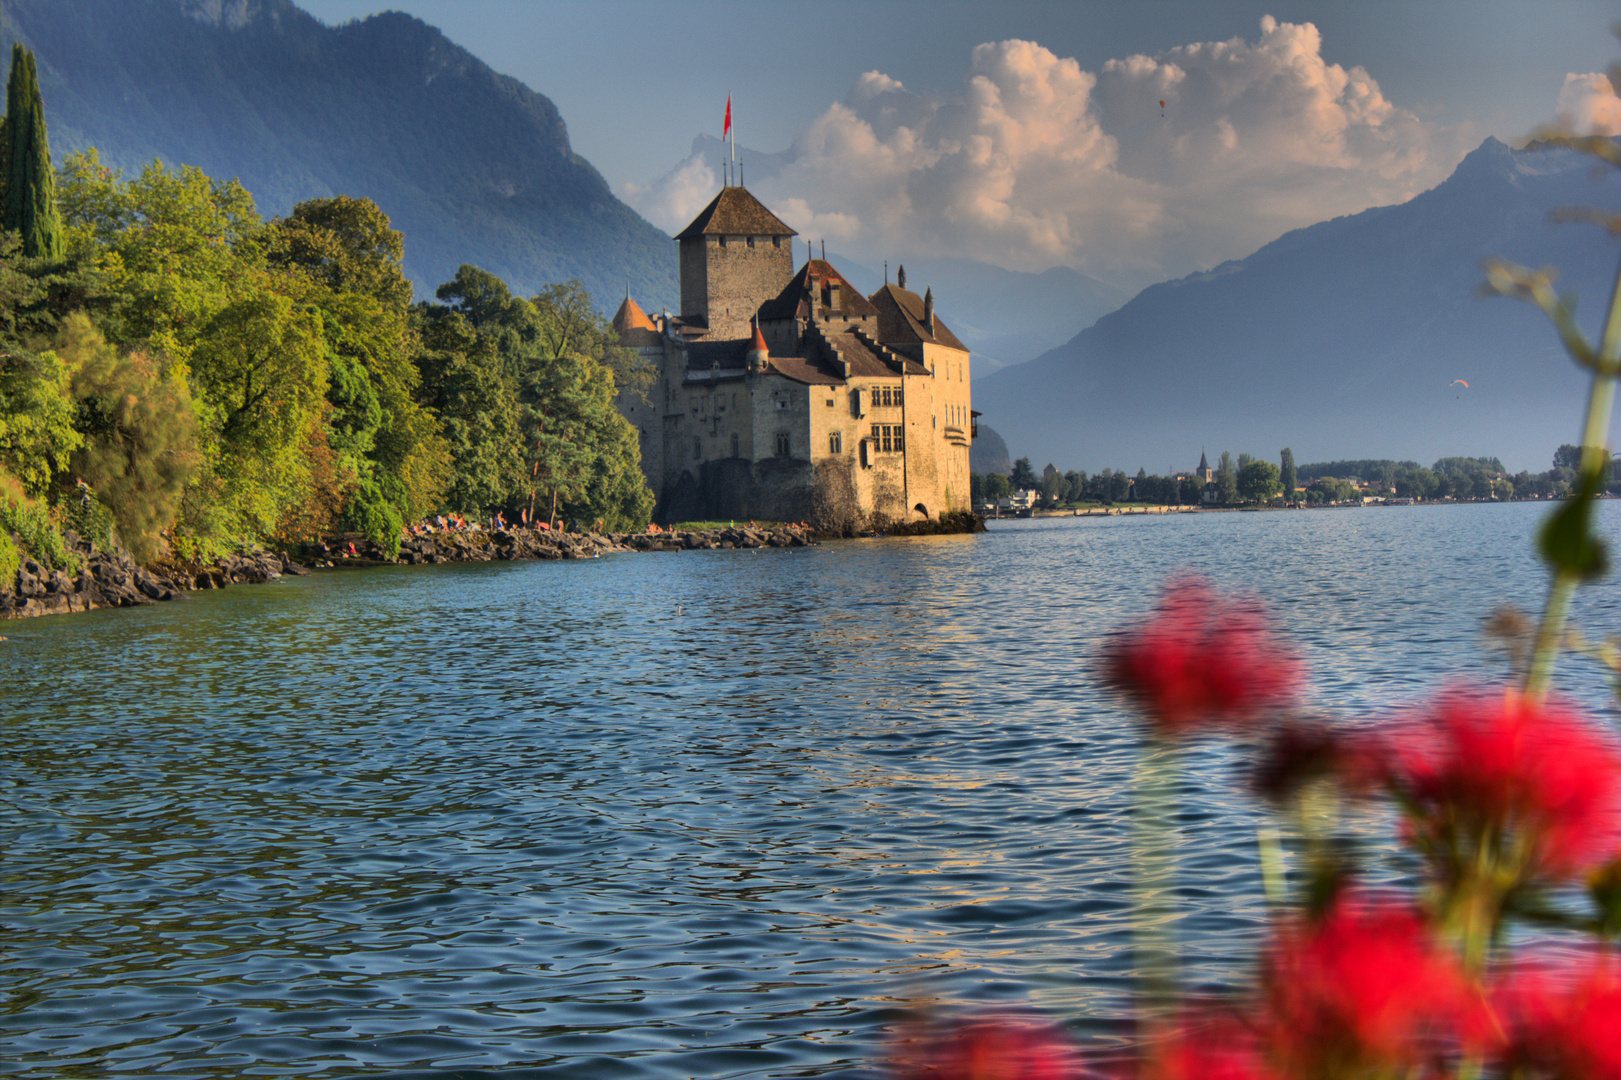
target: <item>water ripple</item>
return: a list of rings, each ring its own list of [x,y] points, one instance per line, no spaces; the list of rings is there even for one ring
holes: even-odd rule
[[[998,523],[991,534],[753,553],[731,552],[334,574],[197,596],[185,603],[8,625],[0,665],[5,714],[3,958],[7,1075],[332,1076],[868,1077],[887,1034],[916,1004],[1046,1009],[1104,1040],[1121,1031],[1132,987],[1129,808],[1136,730],[1090,675],[1103,636],[1152,608],[1162,576],[1183,566],[1263,597],[1311,668],[1319,701],[1357,723],[1451,681],[1501,674],[1479,643],[1479,619],[1499,601],[1535,609],[1545,584],[1529,553],[1534,507],[1473,507]],[[1190,982],[1212,987],[1241,977],[1264,914],[1252,854],[1256,812],[1238,789],[1234,748],[1191,748],[1173,845],[1181,866],[1173,920]],[[1576,619],[1594,629],[1621,625],[1621,592],[1613,578],[1581,595]],[[1567,664],[1573,690],[1590,706],[1610,709],[1595,672]],[[1358,826],[1377,847],[1389,825],[1373,816]],[[1610,503],[1602,521],[1621,534],[1621,507]]]

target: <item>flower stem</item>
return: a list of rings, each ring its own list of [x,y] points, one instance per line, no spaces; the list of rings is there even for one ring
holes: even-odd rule
[[[1593,499],[1597,497],[1602,472],[1608,465],[1608,452],[1605,442],[1615,399],[1617,374],[1621,369],[1621,268],[1619,268],[1598,347],[1582,438],[1582,451],[1578,498]],[[1530,698],[1541,699],[1546,695],[1573,593],[1580,580],[1580,574],[1568,568],[1560,568],[1555,574],[1536,638],[1526,678],[1525,691]]]
[[[1173,815],[1179,750],[1170,740],[1151,740],[1139,760],[1136,799],[1133,816],[1135,839],[1133,846],[1137,877],[1134,922],[1137,960],[1144,1014],[1153,1019],[1164,1019],[1172,1012],[1178,995],[1173,902],[1175,852]]]

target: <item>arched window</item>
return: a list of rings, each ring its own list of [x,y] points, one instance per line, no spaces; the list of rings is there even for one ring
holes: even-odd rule
[[[735,458],[739,456],[739,439],[737,434],[733,433],[730,437],[731,456]]]
[[[790,456],[791,451],[790,442],[790,436],[786,433],[778,433],[776,441],[776,452],[778,456],[785,457]]]
[[[832,432],[829,437],[829,452],[833,455],[840,455],[842,452],[842,440],[841,433],[837,432]]]

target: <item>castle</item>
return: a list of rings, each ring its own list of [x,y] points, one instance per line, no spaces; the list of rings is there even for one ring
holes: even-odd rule
[[[656,521],[733,519],[810,520],[826,525],[867,519],[914,520],[969,507],[969,448],[973,433],[969,352],[936,315],[931,291],[920,297],[906,289],[904,273],[869,297],[861,295],[826,259],[809,257],[796,271],[791,230],[742,186],[727,186],[678,236],[681,314],[650,318],[628,295],[612,321],[623,345],[639,352],[657,374],[646,394],[622,389],[619,410],[639,432],[642,468],[657,499]]]

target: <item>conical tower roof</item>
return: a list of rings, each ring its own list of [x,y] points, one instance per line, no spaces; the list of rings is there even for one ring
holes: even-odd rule
[[[613,327],[622,334],[629,329],[657,330],[651,320],[628,294],[614,316],[612,322]]]
[[[699,238],[706,235],[794,236],[796,232],[779,219],[743,187],[724,187],[716,197],[675,239],[680,240]]]

